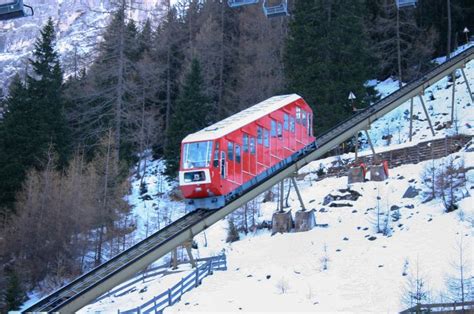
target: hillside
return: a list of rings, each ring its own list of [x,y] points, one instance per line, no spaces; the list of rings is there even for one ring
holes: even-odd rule
[[[87,0],[89,1],[57,0],[51,1],[29,0],[24,2],[34,8],[35,16],[26,18],[0,22],[0,89],[6,89],[10,80],[18,71],[24,72],[26,63],[31,54],[34,43],[42,27],[50,16],[53,20],[57,31],[57,49],[61,56],[61,63],[68,75],[74,72],[74,64],[80,69],[86,67],[93,60],[96,46],[100,40],[114,5],[114,1]],[[129,11],[130,17],[137,21],[144,21],[147,17],[152,16],[151,10],[155,8],[160,1],[154,0],[140,1],[133,4],[134,10]]]
[[[447,301],[445,279],[455,271],[452,265],[458,255],[458,246],[461,237],[467,262],[472,265],[474,241],[474,212],[472,191],[474,187],[474,147],[472,142],[459,152],[446,158],[401,166],[390,170],[390,178],[384,182],[365,182],[351,185],[348,194],[347,177],[325,179],[315,183],[316,172],[320,167],[326,168],[338,160],[351,160],[353,153],[316,161],[301,170],[303,179],[298,182],[307,206],[315,210],[318,227],[308,232],[272,235],[265,229],[240,235],[240,241],[226,244],[228,221],[221,221],[195,238],[199,247],[195,254],[202,257],[226,253],[228,262],[228,272],[218,272],[205,280],[202,286],[185,294],[181,302],[166,310],[167,313],[186,311],[206,312],[213,311],[268,311],[272,312],[315,311],[352,311],[395,312],[407,306],[401,303],[402,295],[406,294],[408,278],[413,279],[417,267],[430,293],[430,300]],[[467,181],[457,192],[465,197],[458,203],[460,209],[446,214],[441,199],[436,199],[426,202],[427,190],[423,173],[434,164],[438,168],[452,160],[465,163]],[[121,297],[109,298],[83,309],[88,312],[97,311],[128,310],[148,300],[180,280],[189,270],[188,266],[181,266],[177,273],[138,284],[135,290]],[[373,123],[370,133],[378,151],[413,145],[407,142],[407,103]],[[445,78],[426,92],[435,98],[427,102],[433,125],[439,126],[448,121],[451,101],[451,85]],[[456,93],[457,132],[473,136],[474,111],[463,81],[458,79]],[[160,222],[159,213],[169,212],[180,213],[179,205],[163,197],[135,203],[139,221],[150,221],[150,216]],[[414,123],[414,143],[429,139],[431,135],[419,104],[415,104],[415,112],[419,117]],[[258,222],[271,221],[271,215],[277,206],[275,202],[262,203],[259,199],[256,206]],[[383,97],[396,87],[396,82],[388,80],[375,85]],[[377,209],[382,217],[389,217],[385,235],[376,231]],[[154,186],[163,180],[151,173],[147,179],[151,186],[150,195],[155,194]],[[455,134],[456,130],[437,127],[436,138]],[[464,70],[471,83],[474,76],[474,65],[471,61]],[[292,212],[298,209],[297,196],[292,191],[290,198]],[[394,135],[389,148],[382,136],[389,133]],[[360,196],[345,200],[333,200],[338,196],[344,199],[351,194]],[[403,197],[409,188],[417,195]],[[362,154],[370,154],[367,146]],[[470,268],[467,276],[474,276]],[[162,167],[158,161],[153,167]],[[140,228],[142,234],[145,223]]]

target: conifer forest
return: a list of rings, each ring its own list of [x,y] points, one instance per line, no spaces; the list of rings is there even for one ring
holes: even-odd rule
[[[140,169],[146,168],[146,155],[165,160],[167,179],[172,182],[177,176],[181,140],[187,135],[275,95],[293,93],[300,94],[313,109],[316,136],[351,115],[352,109],[348,102],[349,92],[357,94],[357,106],[362,108],[377,100],[376,92],[365,83],[373,79],[384,80],[390,76],[408,83],[435,65],[430,62],[436,57],[448,54],[466,42],[464,27],[474,30],[474,2],[470,0],[418,0],[416,7],[398,11],[394,0],[288,0],[290,16],[266,18],[260,6],[228,7],[227,1],[199,0],[160,1],[148,20],[134,20],[129,16],[130,2],[117,0],[98,44],[91,48],[94,62],[84,65],[68,55],[69,64],[62,64],[55,44],[57,31],[53,18],[47,21],[37,38],[26,67],[10,81],[8,90],[0,99],[0,236],[0,312],[19,309],[32,289],[48,293],[134,244],[130,234],[136,228],[130,206],[124,198],[130,189],[130,176],[141,178]]]

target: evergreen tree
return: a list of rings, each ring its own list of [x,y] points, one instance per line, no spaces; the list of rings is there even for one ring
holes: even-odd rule
[[[6,270],[7,285],[5,295],[6,311],[16,311],[20,309],[20,307],[27,299],[25,292],[21,284],[20,279],[17,274],[14,270]]]
[[[168,2],[166,14],[155,35],[153,49],[154,53],[154,57],[157,61],[156,67],[161,71],[156,86],[158,93],[159,108],[163,121],[163,128],[166,135],[169,130],[173,111],[179,91],[180,79],[182,77],[184,42],[183,23],[179,17],[175,7],[170,7]],[[167,136],[156,138],[153,144],[154,155],[158,156],[162,155],[167,144]]]
[[[351,90],[362,100],[366,94],[364,82],[371,77],[371,61],[363,18],[364,2],[347,0],[333,1],[312,1],[296,0],[295,4],[294,15],[289,27],[290,33],[288,37],[284,59],[286,75],[289,91],[299,93],[312,106],[314,113],[314,130],[318,133],[329,128],[352,113],[347,110],[347,96]]]
[[[20,188],[27,170],[32,167],[41,168],[44,162],[49,146],[53,146],[58,155],[59,167],[66,165],[69,154],[69,132],[64,113],[64,101],[62,93],[62,73],[59,63],[58,56],[54,49],[55,33],[52,20],[49,19],[36,42],[33,57],[30,61],[33,69],[32,75],[27,77],[27,82],[25,86],[17,75],[10,88],[10,94],[6,101],[6,110],[0,130],[1,135],[0,147],[0,204],[11,206],[15,198],[15,194]]]
[[[17,74],[11,83],[9,94],[5,102],[7,109],[4,116],[4,120],[0,120],[0,208],[3,204],[2,214],[7,217],[13,205],[15,198],[15,194],[20,188],[24,178],[27,168],[36,162],[36,150],[34,139],[32,135],[35,131],[37,120],[35,122],[34,109],[31,105],[27,90]]]
[[[200,66],[198,61],[194,59],[191,64],[190,73],[186,76],[185,81],[178,99],[168,132],[168,143],[165,147],[166,169],[166,174],[173,177],[176,175],[179,168],[180,150],[180,146],[181,142],[186,135],[197,131],[203,128],[207,125],[207,121],[209,105],[209,99],[203,92],[203,81]]]

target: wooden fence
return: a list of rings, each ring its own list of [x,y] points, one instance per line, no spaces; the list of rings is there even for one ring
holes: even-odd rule
[[[96,299],[93,303],[95,303],[112,296],[117,297],[124,295],[130,292],[134,288],[136,283],[158,275],[169,273],[169,265],[165,264],[165,265],[158,266],[146,269],[141,276],[138,276],[134,279],[108,292]],[[200,263],[210,261],[208,260],[213,259],[216,257],[209,257],[205,258],[195,259],[196,263]],[[183,261],[178,263],[178,265],[191,263],[188,261]]]
[[[226,258],[225,254],[215,257],[209,258],[203,263],[195,268],[193,272],[181,279],[182,280],[162,293],[152,298],[143,304],[131,309],[122,311],[118,310],[118,314],[147,313],[161,313],[165,308],[178,302],[184,293],[191,290],[201,284],[202,280],[206,277],[213,274],[213,270],[227,270]]]

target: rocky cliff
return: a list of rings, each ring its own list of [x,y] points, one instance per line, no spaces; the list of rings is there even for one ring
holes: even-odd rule
[[[0,88],[5,91],[11,78],[18,72],[23,76],[27,67],[27,60],[31,55],[36,37],[48,18],[52,17],[55,23],[57,32],[57,49],[61,57],[61,62],[66,74],[72,74],[76,68],[82,68],[92,60],[94,48],[100,40],[101,34],[114,7],[114,0],[24,0],[25,3],[33,7],[35,13],[34,17],[29,17],[6,21],[0,21]],[[148,17],[156,17],[157,7],[161,0],[127,0],[127,6],[131,8],[128,15],[139,23],[144,21]]]

